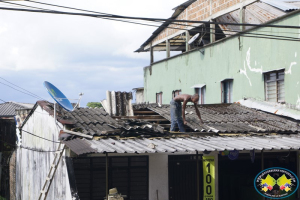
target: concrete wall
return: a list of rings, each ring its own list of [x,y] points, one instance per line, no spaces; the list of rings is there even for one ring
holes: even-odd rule
[[[159,200],[168,200],[169,198],[168,174],[168,155],[164,154],[150,154],[149,157],[149,199],[152,200],[157,200],[157,194]]]
[[[144,90],[137,90],[136,93],[136,102],[134,103],[141,103],[145,102],[144,99]]]
[[[183,93],[193,94],[194,90],[191,86],[202,83],[206,84],[206,104],[221,103],[221,89],[220,80],[227,78],[233,78],[233,102],[246,97],[251,97],[263,100],[265,99],[264,88],[264,78],[262,72],[284,68],[285,70],[285,101],[290,104],[296,105],[300,109],[300,46],[297,42],[289,41],[265,39],[245,37],[233,37],[219,41],[204,48],[204,55],[197,50],[172,57],[155,63],[150,67],[144,67],[144,95],[145,101],[156,102],[156,93],[162,91],[163,93],[163,103],[169,103],[174,89],[181,89]],[[267,34],[279,35],[283,35],[291,37],[299,37],[299,30],[295,29],[261,28],[250,31],[254,33],[263,33],[260,31],[272,31]],[[300,16],[298,11],[294,14],[286,17],[273,23],[279,25],[283,25],[300,26]]]
[[[37,199],[44,184],[51,165],[54,159],[55,153],[53,152],[42,152],[34,151],[23,148],[18,148],[16,155],[16,199],[20,200],[24,199],[29,200],[35,200]],[[55,126],[53,117],[43,110],[38,106],[34,113],[33,113],[22,129],[39,136],[54,141],[58,141],[58,128]],[[47,199],[64,199],[68,200],[71,199],[71,195],[69,183],[66,166],[64,159],[64,157],[62,157],[55,175],[55,177],[50,188]],[[31,135],[22,131],[22,146],[25,147],[47,151],[55,151],[58,147],[58,143],[54,143]],[[58,123],[61,128],[63,126]]]

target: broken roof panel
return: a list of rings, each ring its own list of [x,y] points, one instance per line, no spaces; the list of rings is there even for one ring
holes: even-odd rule
[[[123,139],[112,139],[112,138],[96,140],[79,139],[79,138],[67,141],[63,141],[70,149],[78,155],[93,153],[121,153],[119,154],[128,153],[173,153],[188,152],[193,153],[196,151],[214,151],[237,150],[241,151],[246,150],[300,150],[300,134],[293,134],[291,135],[276,135],[254,136],[240,136],[236,137],[220,136],[195,137],[191,136],[171,138],[161,138],[149,139],[143,138],[139,139],[135,138]]]
[[[299,8],[291,4],[287,3],[283,1],[277,0],[260,0],[263,2],[275,7],[287,12],[288,11],[296,10],[299,9]]]
[[[295,120],[292,120],[252,109],[238,104],[209,104],[204,105],[198,105],[198,108],[201,114],[201,117],[204,123],[202,126],[200,123],[198,117],[195,112],[194,106],[187,106],[186,111],[186,117],[187,125],[195,131],[207,132],[230,133],[237,133],[260,132],[269,132],[267,133],[276,132],[276,133],[283,132],[299,132],[300,130],[299,122]],[[134,106],[135,110],[142,109],[148,109],[153,111],[157,113],[166,119],[171,120],[170,113],[170,105],[146,104],[139,104]]]

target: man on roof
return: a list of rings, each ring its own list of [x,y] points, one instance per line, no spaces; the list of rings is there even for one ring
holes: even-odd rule
[[[175,127],[177,123],[180,131],[181,132],[185,132],[184,124],[185,126],[187,123],[185,119],[185,113],[186,105],[189,101],[190,102],[194,103],[194,108],[195,106],[196,113],[199,119],[201,124],[203,124],[200,113],[197,107],[197,103],[199,100],[199,95],[197,94],[192,95],[184,94],[179,94],[171,100],[170,105],[171,125],[170,131],[175,131]],[[183,102],[182,106],[181,103],[181,102]]]

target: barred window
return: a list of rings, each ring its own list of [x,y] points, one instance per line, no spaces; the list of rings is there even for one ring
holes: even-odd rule
[[[277,70],[279,71],[274,71],[266,73],[264,73],[265,87],[265,100],[271,102],[284,102],[285,100],[284,80],[284,70]]]

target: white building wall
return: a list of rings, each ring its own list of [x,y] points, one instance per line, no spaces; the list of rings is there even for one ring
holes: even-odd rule
[[[34,151],[23,148],[17,148],[16,165],[16,199],[21,200],[37,200],[45,181],[55,156],[55,152],[42,152]],[[55,125],[53,117],[49,115],[46,111],[42,110],[40,106],[38,106],[35,111],[28,120],[22,129],[39,136],[54,141],[58,141],[59,129]],[[67,200],[72,199],[70,189],[66,165],[64,158],[65,154],[64,152],[58,167],[53,181],[48,194],[47,199],[62,199]],[[46,151],[56,151],[59,144],[48,141],[34,136],[22,131],[22,147],[26,147]],[[56,124],[62,128],[62,124]]]
[[[149,199],[152,200],[167,200],[169,199],[168,178],[168,155],[166,154],[150,154],[149,157]],[[158,199],[157,197],[158,194]]]
[[[136,93],[136,102],[134,103],[143,103],[144,101],[144,90],[137,90]]]

